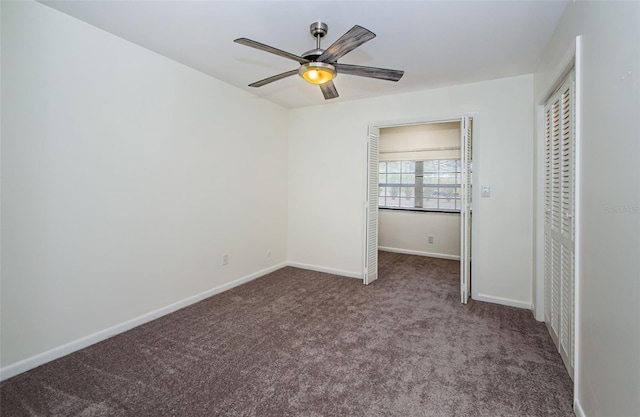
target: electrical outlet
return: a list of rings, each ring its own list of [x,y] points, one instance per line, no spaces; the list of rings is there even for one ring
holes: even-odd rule
[[[433,244],[434,242],[434,236],[428,236],[428,242],[429,244]]]
[[[224,266],[228,265],[228,254],[224,254],[222,257],[222,265]]]
[[[266,253],[267,258],[268,257],[271,257],[271,252],[269,249]]]

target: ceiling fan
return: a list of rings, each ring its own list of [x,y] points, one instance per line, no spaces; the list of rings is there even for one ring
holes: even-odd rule
[[[249,84],[250,87],[260,87],[275,81],[297,74],[312,84],[319,85],[325,99],[331,99],[339,96],[332,79],[336,77],[338,73],[392,81],[398,81],[403,75],[405,71],[365,66],[344,64],[337,62],[340,58],[376,36],[374,33],[360,26],[356,25],[325,50],[321,49],[320,44],[322,38],[327,34],[328,26],[322,22],[315,22],[310,25],[310,33],[316,40],[316,48],[308,51],[299,56],[255,41],[245,38],[237,38],[234,42],[264,51],[296,61],[301,65],[298,69],[289,71]]]

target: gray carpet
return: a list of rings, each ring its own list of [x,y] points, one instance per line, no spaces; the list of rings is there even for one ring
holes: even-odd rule
[[[458,262],[380,252],[380,280],[367,288],[358,280],[288,267],[3,382],[0,386],[0,416],[36,416],[472,416],[572,416],[572,384],[544,325],[533,319],[530,311],[478,302],[463,305],[459,303]]]

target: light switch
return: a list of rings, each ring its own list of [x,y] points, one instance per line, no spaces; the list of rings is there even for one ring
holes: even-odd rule
[[[481,185],[481,197],[490,197],[490,186],[483,185],[482,187]]]

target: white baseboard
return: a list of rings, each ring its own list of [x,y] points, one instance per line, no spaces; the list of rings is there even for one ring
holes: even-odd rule
[[[245,276],[195,295],[127,321],[97,332],[20,361],[0,369],[0,381],[7,379],[46,363],[87,347],[119,334],[190,305],[212,296],[260,277],[284,267],[288,264],[284,262]]]
[[[586,415],[578,399],[575,399],[574,402],[574,410],[576,417],[586,417]]]
[[[423,256],[437,258],[453,260],[460,260],[460,255],[455,255],[436,253],[404,249],[387,247],[379,246],[378,249],[382,251],[413,255]]]
[[[530,302],[525,302],[517,300],[510,299],[482,294],[477,294],[471,298],[475,299],[474,300],[486,302],[520,308],[531,310],[532,306]]]
[[[286,263],[288,267],[289,266],[309,270],[343,276],[351,278],[362,279],[362,273],[358,272],[354,272],[337,269],[324,267],[320,266],[289,261]]]

